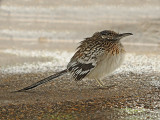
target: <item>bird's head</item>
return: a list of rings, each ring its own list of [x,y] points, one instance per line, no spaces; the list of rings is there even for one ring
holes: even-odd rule
[[[105,30],[100,32],[99,32],[101,36],[101,38],[109,41],[115,41],[115,42],[120,40],[121,38],[132,35],[134,34],[130,33],[124,33],[120,34],[110,30]]]

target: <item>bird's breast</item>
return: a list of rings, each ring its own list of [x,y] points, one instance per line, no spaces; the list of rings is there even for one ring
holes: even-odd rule
[[[107,75],[111,73],[119,67],[121,67],[119,66],[123,63],[125,55],[125,52],[120,52],[122,53],[115,54],[109,53],[104,55],[100,61],[98,62],[96,67],[88,74],[88,78],[91,79],[96,79],[94,78],[98,79],[102,79],[107,76]]]

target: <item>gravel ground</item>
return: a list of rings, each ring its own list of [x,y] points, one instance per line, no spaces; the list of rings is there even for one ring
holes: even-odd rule
[[[18,93],[12,92],[18,89],[22,88],[54,73],[50,71],[58,71],[64,69],[68,59],[63,59],[67,56],[72,56],[73,52],[55,52],[51,53],[47,51],[32,51],[30,55],[25,51],[14,51],[6,50],[1,52],[8,54],[15,54],[20,57],[35,57],[34,53],[40,53],[35,56],[40,58],[54,56],[50,62],[43,62],[46,64],[37,63],[33,63],[14,65],[6,67],[2,67],[1,71],[0,92],[0,106],[0,113],[1,119],[59,119],[100,119],[104,120],[109,119],[126,119],[126,120],[135,118],[144,119],[158,120],[160,116],[160,71],[159,60],[160,56],[157,54],[151,54],[145,55],[140,54],[130,53],[126,55],[126,60],[123,65],[110,76],[107,77],[103,80],[106,85],[106,88],[102,89],[98,87],[96,81],[92,80],[85,80],[78,82],[72,80],[69,74],[61,77],[57,79],[52,82],[45,84],[27,92]],[[59,63],[61,66],[56,67]],[[55,56],[59,56],[59,58]]]
[[[116,86],[109,88],[100,89],[94,80],[86,80],[76,83],[70,79],[68,75],[55,80],[55,81],[41,86],[33,90],[27,92],[21,93],[10,93],[13,91],[23,87],[32,83],[52,73],[38,74],[23,74],[9,75],[2,78],[0,94],[1,102],[0,113],[1,119],[49,119],[61,119],[65,118],[70,119],[86,119],[114,119],[138,117],[143,118],[149,118],[153,120],[159,119],[160,115],[160,90],[159,85],[155,84],[156,81],[159,81],[160,77],[158,74],[136,74],[131,72],[127,75],[123,74],[117,74],[106,78],[105,84],[109,86],[115,84]]]

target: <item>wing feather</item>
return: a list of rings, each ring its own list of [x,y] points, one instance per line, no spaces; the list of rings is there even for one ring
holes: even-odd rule
[[[90,38],[87,38],[83,41],[82,41],[80,45],[77,49],[77,51],[71,59],[71,60],[67,66],[68,71],[72,74],[73,78],[78,81],[79,80],[83,79],[88,74],[96,67],[97,63],[100,59],[101,58],[100,56],[104,54],[105,49],[99,42],[99,41],[101,38],[100,39],[100,35],[101,34],[97,33]]]
[[[75,63],[68,68],[68,69],[71,73],[75,80],[78,80],[76,81],[83,79],[90,71],[92,69],[95,67],[92,63],[85,64],[83,63],[77,62]]]

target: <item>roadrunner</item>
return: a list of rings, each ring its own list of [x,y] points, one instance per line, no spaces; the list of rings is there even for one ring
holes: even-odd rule
[[[108,30],[104,30],[104,31],[94,33],[92,37],[87,38],[81,42],[80,41],[80,46],[78,47],[76,52],[73,56],[68,64],[66,69],[48,77],[41,80],[29,86],[17,91],[18,92],[20,92],[28,90],[36,87],[42,84],[50,81],[58,77],[67,73],[70,73],[74,79],[74,80],[79,81],[83,79],[83,78],[94,79],[98,82],[98,83],[101,87],[105,86],[101,80],[106,76],[111,73],[121,65],[124,60],[125,54],[125,50],[123,46],[120,41],[121,38],[134,34],[130,33],[126,33],[120,34],[113,31]]]

